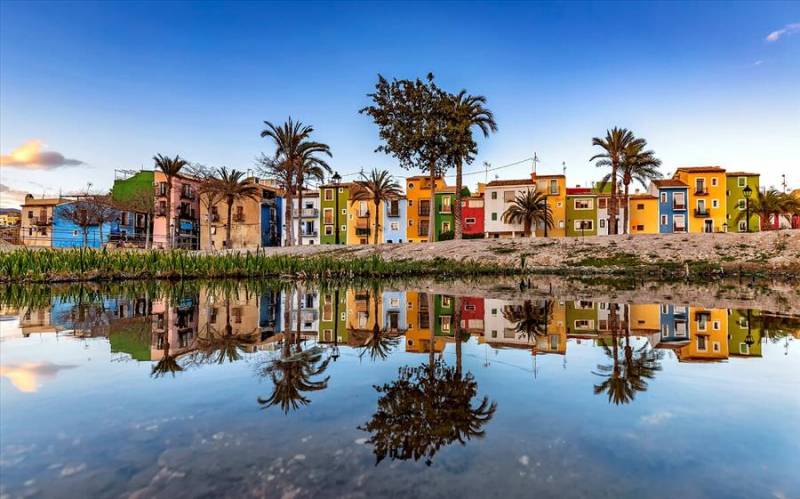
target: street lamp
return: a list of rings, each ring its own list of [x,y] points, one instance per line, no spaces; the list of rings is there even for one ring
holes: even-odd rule
[[[335,242],[337,245],[340,243],[339,220],[339,204],[338,187],[341,181],[341,177],[338,172],[334,172],[332,179],[332,183],[335,187],[334,189],[335,209],[333,221],[334,222]]]
[[[746,204],[746,232],[750,232],[749,225],[750,225],[749,206],[749,199],[752,193],[752,188],[747,184],[742,191],[745,198]]]

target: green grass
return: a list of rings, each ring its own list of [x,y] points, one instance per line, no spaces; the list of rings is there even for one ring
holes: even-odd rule
[[[280,255],[268,255],[259,251],[220,255],[201,254],[178,251],[125,252],[87,249],[70,250],[19,250],[0,254],[0,282],[21,281],[33,282],[130,279],[153,279],[276,277],[307,278],[377,278],[415,276],[467,276],[489,274],[515,274],[519,269],[471,261],[459,261],[438,257],[431,260],[385,260],[378,256],[361,257],[316,255],[307,257]]]

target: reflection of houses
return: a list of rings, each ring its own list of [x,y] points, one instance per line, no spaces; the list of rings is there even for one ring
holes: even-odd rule
[[[485,312],[484,303],[484,299],[479,297],[462,297],[461,328],[471,334],[483,335],[484,330],[484,316]]]
[[[264,339],[282,330],[281,297],[280,291],[272,290],[268,290],[261,294],[259,312],[259,328],[263,339]]]
[[[406,341],[406,352],[427,353],[433,351],[438,353],[443,351],[445,346],[445,340],[441,337],[437,337],[431,338],[431,323],[430,305],[428,301],[429,297],[426,293],[406,291],[408,328],[405,335]]]
[[[728,309],[728,334],[729,354],[733,357],[762,357],[761,330],[758,319],[761,315],[759,311],[755,311],[738,309]]]
[[[178,356],[194,349],[199,319],[199,311],[195,300],[191,298],[180,298],[176,303],[172,303],[167,299],[154,301],[152,309],[153,313],[153,335],[151,345],[151,358],[158,361],[166,355]]]
[[[319,337],[318,341],[321,343],[346,343],[348,339],[346,323],[347,321],[347,293],[338,289],[330,290],[321,293],[319,301],[320,310],[319,331]]]
[[[727,359],[728,355],[728,315],[726,309],[708,309],[700,307],[689,307],[689,326],[690,340],[687,344],[676,350],[676,355],[681,362],[705,361],[717,361]]]
[[[318,292],[298,287],[292,291],[286,293],[286,297],[292,301],[292,308],[293,312],[289,318],[289,329],[292,331],[299,331],[304,334],[309,333],[316,334],[319,329],[319,318],[318,313],[319,299]],[[298,309],[299,311],[299,325],[298,322]]]
[[[493,347],[523,348],[530,349],[533,355],[550,354],[566,354],[567,344],[566,309],[563,303],[547,299],[530,300],[512,304],[504,300],[486,299],[484,303],[484,320],[485,330],[482,341]]]
[[[384,291],[382,296],[383,306],[383,328],[390,333],[401,333],[405,332],[408,326],[406,312],[407,310],[405,292],[399,291]]]
[[[657,341],[653,342],[653,346],[660,347],[674,347],[684,345],[689,339],[688,312],[688,307],[669,304],[659,304],[660,316],[660,321],[659,336]]]
[[[347,312],[346,327],[350,343],[362,341],[366,335],[371,335],[376,328],[380,330],[383,304],[379,293],[366,289],[348,289],[347,294]]]
[[[37,309],[26,308],[20,317],[20,329],[24,337],[37,333],[56,333],[59,331],[52,322],[52,315],[50,307],[35,308]]]

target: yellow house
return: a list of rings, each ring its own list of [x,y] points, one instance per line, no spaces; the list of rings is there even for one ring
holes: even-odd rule
[[[373,292],[367,289],[348,289],[346,296],[346,327],[349,343],[356,345],[363,345],[368,336],[372,334],[375,326],[381,328],[383,307],[382,294]]]
[[[431,329],[428,298],[426,293],[406,291],[407,311],[407,329],[405,334],[406,352],[419,353],[428,353],[432,351],[438,353],[442,352],[445,347],[445,341],[444,337],[440,336],[435,337],[432,345],[431,340]]]
[[[20,210],[10,209],[0,209],[0,227],[11,226],[15,226],[19,224],[21,220]]]
[[[542,175],[532,174],[531,178],[535,182],[537,191],[547,194],[547,202],[553,218],[553,228],[548,230],[548,237],[565,237],[566,233],[566,179],[565,175]],[[544,236],[544,230],[541,226],[536,228],[536,237]]]
[[[726,309],[710,309],[699,307],[689,307],[689,315],[688,320],[689,324],[690,342],[676,351],[679,361],[683,362],[710,361],[717,361],[727,359],[729,354],[728,347],[728,315]]]
[[[429,222],[432,211],[430,204],[431,190],[430,176],[414,176],[406,178],[407,214],[408,223],[407,232],[407,240],[410,242],[427,242],[428,238]],[[443,178],[439,177],[435,179],[434,186],[437,192],[446,187],[446,183]]]
[[[533,355],[548,354],[554,354],[565,355],[566,353],[568,340],[566,324],[566,309],[565,302],[561,302],[556,300],[547,300],[551,307],[551,315],[547,321],[546,328],[543,335],[536,335],[535,344],[532,351]]]
[[[629,211],[629,234],[655,234],[659,233],[659,199],[651,194],[634,194],[629,197],[628,209]]]
[[[368,244],[373,243],[375,231],[378,231],[378,243],[383,243],[383,231],[381,226],[376,228],[375,219],[375,207],[373,199],[353,199],[366,190],[364,188],[355,183],[350,186],[350,197],[347,202],[347,245]],[[380,202],[378,207],[379,219],[379,224],[383,219],[384,202]]]
[[[688,232],[720,232],[725,230],[727,210],[726,191],[727,187],[725,170],[718,166],[703,166],[699,167],[681,167],[677,169],[673,177],[689,185],[688,193],[689,211]]]
[[[661,306],[658,304],[630,304],[629,309],[630,318],[629,325],[630,330],[634,335],[641,336],[646,336],[660,331],[661,327],[660,323],[661,311]]]

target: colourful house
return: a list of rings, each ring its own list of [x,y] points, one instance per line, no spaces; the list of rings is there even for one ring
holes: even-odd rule
[[[726,309],[710,309],[699,307],[689,307],[689,330],[690,338],[687,344],[676,350],[676,354],[680,362],[716,361],[720,361],[728,358],[728,315]]]
[[[69,210],[80,209],[79,200],[60,204],[53,208],[52,223],[52,248],[73,248],[84,247],[84,230],[86,230],[86,236],[85,247],[94,248],[101,248],[109,242],[113,233],[119,233],[119,222],[122,218],[123,213],[118,210],[112,210],[116,213],[114,221],[99,223],[83,228],[70,219],[67,214]],[[130,213],[125,213],[125,219],[133,218]]]
[[[485,311],[484,304],[484,299],[481,297],[463,297],[461,300],[462,305],[461,320],[461,328],[472,334],[483,335],[484,327],[484,315]]]
[[[448,295],[440,295],[438,294],[434,296],[434,334],[437,336],[452,336],[455,330],[455,326],[453,322],[455,307],[455,297]]]
[[[378,236],[377,243],[383,242],[383,234],[382,227],[376,227],[375,206],[371,198],[356,199],[360,194],[362,195],[367,192],[364,188],[357,184],[352,184],[349,193],[350,198],[347,203],[347,237],[346,244],[350,245],[365,244],[372,244],[374,241],[374,235],[377,230]],[[384,202],[380,202],[378,206],[379,218],[379,224],[385,209]]]
[[[762,357],[762,346],[761,342],[762,336],[759,324],[760,311],[755,310],[733,309],[728,309],[728,342],[731,356],[744,357]]]
[[[324,292],[320,298],[320,306],[321,310],[319,324],[319,341],[322,343],[347,343],[349,339],[347,331],[347,293],[338,289]]]
[[[170,242],[173,248],[190,249],[199,249],[200,242],[199,197],[198,192],[200,183],[197,179],[187,176],[180,175],[172,178],[171,207],[172,213],[167,213],[167,198],[170,194],[167,184],[167,177],[160,171],[154,171],[155,191],[155,215],[153,223],[153,246],[163,248]]]
[[[688,307],[669,304],[660,304],[660,334],[656,346],[664,345],[665,346],[681,345],[689,342],[689,327],[688,322],[689,312]]]
[[[348,204],[352,183],[345,183],[343,184],[328,184],[320,186],[320,225],[322,231],[320,237],[320,244],[347,244],[348,230]]]
[[[566,233],[566,179],[565,175],[540,175],[533,173],[531,177],[536,187],[536,191],[545,193],[553,220],[553,227],[546,229],[542,223],[536,227],[536,236],[541,237],[546,235],[549,237],[564,237]]]
[[[21,215],[20,238],[23,245],[34,247],[51,247],[53,242],[53,214],[56,207],[68,201],[62,198],[35,198],[28,193],[21,208]]]
[[[755,232],[760,230],[760,216],[752,209],[750,209],[749,220],[746,220],[747,216],[748,203],[758,195],[759,189],[759,174],[755,173],[739,172],[726,172],[726,206],[727,212],[726,216],[727,230],[733,232]],[[745,194],[745,189],[749,186],[750,192],[749,199]]]
[[[408,241],[407,236],[407,199],[403,195],[384,203],[384,216],[382,228],[383,232],[383,241],[386,243],[403,243]]]
[[[455,201],[455,187],[444,187],[439,191],[435,193],[435,227],[436,231],[434,240],[439,241],[444,234],[446,238],[452,238],[454,229],[455,220],[453,212],[453,208]]]
[[[431,184],[430,177],[426,176],[414,176],[406,178],[407,216],[407,238],[409,242],[427,242],[431,212],[430,200],[431,194]],[[447,186],[443,178],[439,177],[434,180],[434,187],[437,192]]]
[[[597,195],[588,188],[577,188],[566,188],[566,235],[569,237],[576,237],[597,235]]]
[[[480,238],[484,237],[485,226],[484,223],[484,204],[483,193],[477,195],[473,195],[462,199],[462,206],[461,210],[463,223],[462,226],[462,233],[465,238]]]
[[[649,191],[651,195],[658,197],[658,223],[659,233],[678,233],[687,231],[687,213],[688,185],[681,180],[673,179],[658,179],[652,181]]]
[[[688,185],[688,211],[689,216],[688,231],[693,233],[702,232],[723,232],[727,226],[727,216],[726,193],[727,181],[724,169],[718,166],[701,166],[699,167],[679,167],[672,178],[680,180]]]
[[[383,291],[382,296],[383,305],[382,307],[383,313],[382,330],[393,334],[404,333],[408,329],[406,295],[405,291]]]
[[[650,194],[634,194],[629,197],[628,207],[629,213],[629,234],[659,234],[659,198]]]

